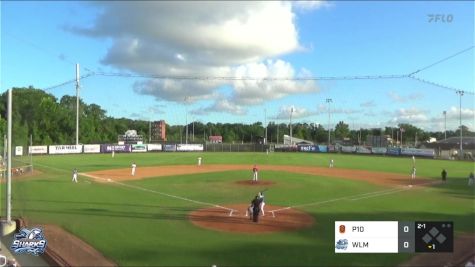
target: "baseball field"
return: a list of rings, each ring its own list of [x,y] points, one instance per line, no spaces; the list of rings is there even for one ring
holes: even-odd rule
[[[83,240],[120,266],[373,266],[392,266],[407,262],[414,254],[334,254],[334,221],[355,220],[415,221],[420,220],[454,221],[456,237],[475,233],[475,188],[467,186],[467,176],[475,166],[469,162],[416,159],[417,179],[409,188],[412,159],[402,158],[332,154],[292,153],[184,153],[116,153],[113,159],[110,154],[43,156],[32,157],[37,175],[13,181],[13,216],[26,218],[30,224],[55,224]],[[266,214],[257,225],[245,217],[244,208],[259,191],[265,190]],[[260,184],[248,184],[252,176],[251,170],[254,164],[258,164]],[[440,183],[440,172],[444,167],[448,173],[448,183]],[[73,168],[80,172],[78,184],[70,181]],[[130,164],[137,163],[136,176],[130,176]],[[328,163],[332,157],[336,166],[329,170]],[[203,158],[203,166],[196,166],[198,156]]]

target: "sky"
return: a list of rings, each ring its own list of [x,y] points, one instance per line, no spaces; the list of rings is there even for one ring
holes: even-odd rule
[[[231,123],[277,122],[288,123],[291,115],[293,122],[316,123],[332,127],[339,121],[347,122],[351,129],[365,128],[396,127],[400,123],[410,123],[428,131],[444,131],[446,110],[447,130],[455,130],[459,125],[459,114],[464,125],[475,131],[474,84],[474,1],[393,1],[297,1],[237,2],[89,1],[1,1],[0,92],[15,87],[33,87],[43,89],[59,98],[65,95],[76,95],[75,83],[61,84],[76,78],[76,63],[80,64],[80,75],[90,75],[80,80],[80,96],[87,103],[98,103],[109,116],[148,120],[164,120],[173,125],[181,125],[191,121]],[[369,76],[406,75],[418,71],[414,76],[421,80],[406,77],[379,79],[342,79],[351,76]],[[316,77],[337,77],[337,79],[309,79]],[[466,91],[461,99],[455,90]],[[249,76],[256,79],[229,79]],[[436,86],[419,80],[442,85]],[[191,79],[175,79],[184,76]]]

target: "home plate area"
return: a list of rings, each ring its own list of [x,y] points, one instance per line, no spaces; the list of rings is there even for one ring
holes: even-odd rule
[[[224,205],[224,207],[234,210],[232,212],[221,207],[214,207],[199,209],[194,211],[189,214],[189,220],[195,225],[204,228],[212,230],[228,232],[255,233],[269,233],[287,231],[292,231],[312,226],[316,220],[310,215],[304,212],[295,209],[271,205],[265,205],[265,216],[260,215],[258,222],[253,222],[249,216],[246,216],[246,211],[250,204],[234,204],[232,205]],[[274,210],[280,210],[275,212],[270,212]]]

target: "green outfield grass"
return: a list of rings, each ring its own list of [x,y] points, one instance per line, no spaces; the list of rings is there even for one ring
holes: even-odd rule
[[[412,255],[404,254],[334,254],[334,220],[394,220],[405,221],[428,220],[453,220],[456,233],[474,233],[475,204],[474,189],[467,186],[467,175],[473,168],[473,163],[422,159],[416,159],[417,175],[439,179],[442,168],[448,169],[448,183],[353,201],[345,200],[301,208],[316,218],[316,224],[311,228],[293,232],[255,235],[217,232],[196,227],[187,220],[188,213],[205,206],[119,185],[95,183],[81,176],[78,184],[71,183],[71,170],[77,167],[80,172],[116,168],[127,168],[134,161],[140,166],[195,164],[197,156],[202,156],[204,164],[251,164],[256,164],[327,166],[329,159],[333,157],[337,168],[349,168],[409,174],[413,159],[330,154],[280,153],[152,153],[142,154],[116,154],[114,159],[109,155],[38,156],[33,158],[35,168],[44,172],[35,178],[15,181],[13,185],[13,216],[24,216],[34,223],[55,223],[78,236],[121,265],[126,266],[210,266],[214,264],[221,266],[343,266],[353,265],[366,266],[393,266],[408,259]],[[267,204],[288,206],[328,200],[382,190],[386,187],[353,180],[273,171],[261,171],[260,179],[270,179],[276,182],[266,194]],[[248,171],[226,171],[226,172],[154,178],[126,182],[134,186],[216,204],[247,203],[256,192],[255,188],[236,185],[234,181],[250,178]]]

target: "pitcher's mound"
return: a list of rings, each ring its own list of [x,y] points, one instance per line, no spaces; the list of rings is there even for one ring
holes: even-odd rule
[[[261,181],[260,180],[256,181],[248,180],[242,180],[234,182],[240,185],[252,186],[256,186],[271,185],[276,183],[274,182],[269,180],[265,180]]]
[[[232,213],[228,210],[216,207],[200,209],[190,213],[189,218],[192,223],[200,227],[218,231],[249,233],[268,233],[286,231],[291,231],[309,227],[313,225],[315,221],[313,217],[304,212],[290,208],[274,212],[274,215],[270,211],[285,208],[279,206],[265,205],[265,216],[259,216],[259,220],[257,223],[252,221],[249,216],[245,216],[249,204],[235,204],[233,205],[226,205],[227,208],[233,209]]]

